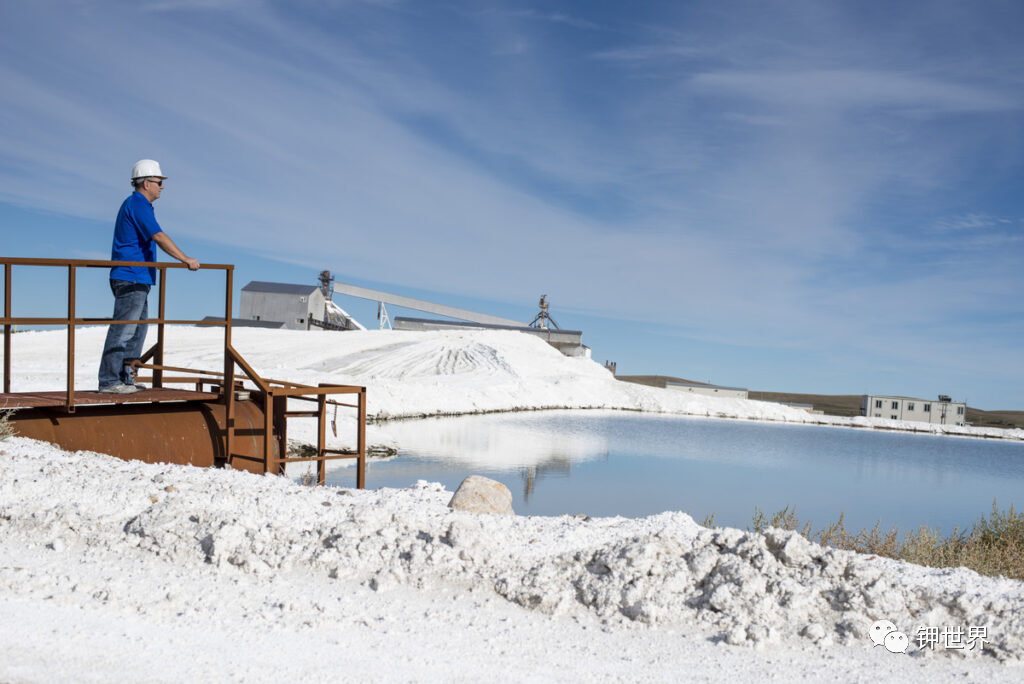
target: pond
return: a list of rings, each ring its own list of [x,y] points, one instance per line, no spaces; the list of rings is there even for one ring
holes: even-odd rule
[[[802,522],[812,521],[816,530],[843,515],[851,532],[876,525],[906,529],[927,525],[948,532],[958,525],[963,529],[991,511],[994,498],[1002,509],[1024,505],[1024,443],[842,428],[604,411],[543,411],[390,422],[385,428],[399,443],[398,458],[370,462],[366,479],[369,487],[406,487],[421,479],[440,482],[452,491],[471,473],[502,481],[513,492],[515,512],[527,515],[643,516],[670,510],[688,511],[698,522],[713,513],[716,524],[746,528],[750,523],[756,506],[768,514],[791,505]],[[334,471],[334,481],[349,487],[351,478],[345,471]]]

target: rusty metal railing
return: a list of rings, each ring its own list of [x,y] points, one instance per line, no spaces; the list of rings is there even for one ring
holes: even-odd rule
[[[0,262],[4,267],[4,316],[0,321],[4,328],[3,392],[10,393],[11,366],[11,326],[16,325],[61,325],[67,327],[67,392],[66,407],[69,412],[74,412],[74,369],[75,331],[78,326],[100,324],[137,324],[144,323],[157,325],[157,343],[143,355],[144,360],[152,358],[162,365],[164,349],[164,325],[169,324],[197,324],[199,320],[170,320],[166,318],[166,304],[167,270],[178,268],[187,268],[186,264],[176,263],[111,261],[37,258],[20,258],[0,257]],[[110,318],[80,317],[76,316],[76,271],[81,268],[109,268],[115,266],[126,266],[155,268],[158,272],[158,317],[145,320],[128,320],[116,321]],[[14,266],[37,266],[66,268],[68,272],[67,305],[67,317],[14,317],[12,309],[12,274]],[[223,325],[225,330],[224,340],[225,350],[230,346],[231,334],[232,289],[233,265],[217,264],[202,264],[199,269],[210,270],[223,270],[225,274],[225,321],[211,321],[211,325]],[[162,376],[154,373],[154,387],[162,387]]]
[[[287,462],[316,461],[318,465],[318,483],[324,484],[326,461],[338,458],[357,458],[357,487],[365,488],[365,458],[366,388],[357,386],[320,384],[318,387],[262,378],[231,345],[232,324],[233,264],[202,264],[200,270],[223,270],[225,274],[224,320],[172,320],[166,318],[167,270],[188,267],[181,263],[0,257],[0,262],[4,267],[4,312],[0,322],[4,330],[3,393],[10,394],[12,358],[11,327],[17,325],[62,325],[67,327],[67,378],[65,410],[70,414],[75,412],[74,367],[76,327],[83,325],[105,324],[119,325],[144,323],[157,326],[157,342],[133,366],[153,370],[152,386],[159,389],[167,382],[196,382],[198,388],[208,378],[218,378],[221,384],[220,396],[226,407],[226,428],[223,435],[224,451],[229,462],[235,457],[244,458],[231,452],[235,435],[235,413],[236,365],[255,386],[263,397],[265,419],[263,435],[264,471],[283,473]],[[76,316],[76,270],[82,268],[109,268],[116,266],[154,267],[158,272],[158,317],[145,320],[114,320],[110,318],[80,317]],[[14,266],[38,266],[66,268],[68,273],[67,312],[66,317],[15,317],[12,308],[12,272]],[[224,327],[223,372],[197,370],[164,365],[165,324],[199,324]],[[326,409],[328,405],[356,408],[358,415],[357,445],[355,450],[327,449],[326,444]],[[287,420],[291,417],[316,417],[318,421],[318,440],[316,457],[288,457],[287,452]],[[316,402],[317,411],[288,411],[287,399]],[[357,404],[350,404],[326,399],[329,394],[358,394]],[[165,377],[164,372],[194,373],[197,377]],[[278,457],[273,456],[272,442],[276,431],[278,442]]]
[[[286,463],[317,461],[317,484],[325,484],[327,460],[357,458],[356,488],[365,488],[366,466],[366,388],[361,386],[339,385],[323,383],[313,386],[261,377],[230,344],[225,355],[239,366],[246,378],[256,386],[264,401],[263,448],[265,471],[285,474]],[[328,406],[353,408],[357,410],[357,434],[356,449],[328,449],[326,442],[326,410]],[[316,456],[287,457],[287,419],[297,417],[312,417],[318,420]],[[199,377],[174,377],[175,381],[197,382],[197,389],[205,382],[222,382],[224,387],[230,386],[223,373],[182,368],[137,362],[134,367],[160,371],[176,371],[190,373],[199,373]],[[234,415],[235,392],[228,392],[225,398],[228,429],[225,435],[225,453],[231,454],[231,444],[234,439]],[[316,411],[291,411],[286,407],[289,399],[317,403]],[[357,403],[353,404],[327,399],[327,395],[357,394]],[[274,457],[272,446],[273,435],[277,435],[279,456]],[[232,380],[232,384],[240,388],[240,382]],[[236,454],[235,458],[247,459],[251,458]]]

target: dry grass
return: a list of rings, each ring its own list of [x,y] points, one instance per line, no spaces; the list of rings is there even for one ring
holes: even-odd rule
[[[1012,505],[1007,511],[1001,511],[994,500],[991,515],[987,518],[983,515],[968,532],[956,528],[945,537],[939,531],[924,526],[902,534],[896,527],[885,532],[877,523],[874,528],[854,534],[847,529],[841,513],[839,520],[814,533],[810,522],[801,525],[792,509],[787,507],[769,516],[756,507],[750,529],[760,532],[770,526],[799,531],[803,536],[821,545],[891,558],[931,567],[966,567],[986,576],[1001,576],[1024,581],[1024,514],[1017,513]],[[702,523],[714,522],[713,514]]]
[[[15,431],[13,425],[9,419],[13,412],[13,410],[0,410],[0,441],[14,435]]]

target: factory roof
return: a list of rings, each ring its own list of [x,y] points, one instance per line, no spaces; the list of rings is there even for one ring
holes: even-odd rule
[[[232,318],[232,326],[237,327],[252,327],[257,328],[280,329],[286,325],[280,321],[255,320],[236,318]],[[224,316],[206,316],[196,325],[209,325],[215,322],[224,322]]]
[[[242,291],[259,292],[265,292],[281,294],[294,294],[296,295],[309,294],[319,289],[319,286],[313,285],[303,285],[258,281],[252,281],[242,288]]]
[[[699,388],[707,388],[742,391],[749,391],[747,388],[722,386],[703,382],[678,379],[680,380],[667,380],[665,384],[666,387],[673,386],[685,386]]]
[[[897,399],[915,401],[937,403],[965,403],[965,401],[958,401],[944,395],[939,395],[938,399],[932,399],[901,395],[884,395],[866,394],[862,396],[862,400],[870,397],[876,399]],[[942,401],[944,397],[946,401]]]

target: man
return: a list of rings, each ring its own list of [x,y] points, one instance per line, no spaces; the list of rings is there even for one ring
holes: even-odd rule
[[[164,178],[159,165],[155,160],[144,159],[137,162],[132,169],[132,184],[135,191],[122,204],[115,223],[111,261],[155,262],[154,242],[170,256],[186,264],[191,271],[201,267],[198,261],[185,255],[157,223],[152,203],[161,196]],[[99,368],[99,391],[103,393],[126,394],[142,390],[143,386],[135,384],[133,368],[124,364],[141,357],[147,329],[147,324],[113,324],[109,327]],[[113,320],[146,320],[148,316],[148,295],[156,276],[156,268],[118,266],[111,269],[110,284],[115,299]]]

